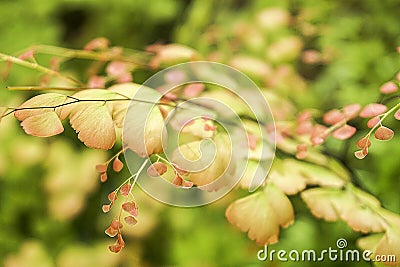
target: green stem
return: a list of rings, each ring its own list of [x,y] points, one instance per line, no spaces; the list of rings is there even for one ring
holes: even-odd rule
[[[88,88],[78,87],[80,88],[72,87],[51,87],[33,86],[10,86],[5,88],[9,89],[7,90],[14,91],[47,91],[51,90],[68,91],[78,91],[88,89],[94,89],[92,88]]]
[[[146,52],[131,50],[124,49],[125,55],[111,50],[99,51],[78,50],[46,45],[38,45],[29,48],[29,50],[33,50],[38,53],[47,54],[58,56],[66,58],[77,58],[93,60],[98,61],[121,61],[143,66],[147,66],[148,59],[150,58],[151,54]]]
[[[378,123],[373,127],[371,129],[366,136],[370,136],[375,129],[383,125],[382,124],[382,123],[385,118],[397,109],[400,108],[400,102],[398,103],[393,107],[389,110],[381,115],[382,117],[380,119],[379,123]]]
[[[107,161],[103,164],[106,164],[107,165],[111,163],[111,161],[112,161],[118,157],[126,150],[126,148],[122,148],[120,151],[113,156]]]
[[[79,86],[85,86],[84,84],[77,80],[71,77],[67,76],[64,75],[59,72],[53,70],[40,65],[36,63],[23,60],[19,59],[19,58],[0,53],[0,60],[3,61],[11,62],[15,64],[29,68],[34,69],[48,75],[59,77],[59,78]]]

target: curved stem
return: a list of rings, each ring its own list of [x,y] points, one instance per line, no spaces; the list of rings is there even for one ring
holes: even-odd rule
[[[11,56],[1,53],[0,54],[0,60],[14,63],[15,64],[29,68],[34,69],[46,74],[58,77],[73,84],[80,86],[85,86],[83,83],[69,76],[66,76],[57,71],[47,68],[38,64],[38,63],[22,60],[16,57]]]
[[[8,86],[7,89],[11,91],[47,91],[51,90],[70,91],[78,91],[88,89],[94,89],[92,88],[88,88],[82,87],[76,88],[78,87],[51,87],[33,86]]]
[[[380,115],[381,116],[382,116],[379,121],[379,123],[378,123],[371,128],[371,129],[366,136],[370,136],[376,128],[380,127],[381,126],[383,125],[381,124],[385,118],[397,109],[400,108],[400,102],[396,104],[396,105],[386,112]]]
[[[142,66],[147,66],[148,59],[151,55],[151,53],[144,52],[140,51],[130,50],[124,49],[125,54],[111,50],[112,49],[101,51],[90,51],[86,50],[70,49],[66,48],[47,45],[38,45],[29,48],[29,50],[33,50],[38,53],[44,54],[48,54],[66,58],[78,58],[99,61],[114,61],[114,60],[126,62],[131,63]]]
[[[135,102],[152,104],[156,105],[165,106],[175,107],[175,105],[167,103],[156,103],[149,101],[136,99],[132,98],[114,99],[80,99],[68,96],[65,97],[70,98],[74,100],[75,101],[60,104],[52,106],[27,107],[21,108],[7,108],[12,110],[8,112],[1,116],[1,118],[5,117],[17,111],[26,110],[48,109],[56,109],[61,107],[70,105],[75,104],[81,102],[101,102],[108,103],[106,102],[125,101],[131,101]]]

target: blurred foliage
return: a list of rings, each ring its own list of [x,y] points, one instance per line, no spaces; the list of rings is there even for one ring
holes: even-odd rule
[[[141,50],[149,44],[176,42],[195,48],[206,59],[229,63],[252,77],[260,86],[278,91],[294,102],[298,109],[313,107],[323,111],[355,102],[366,104],[377,99],[379,86],[395,74],[400,64],[395,48],[400,44],[399,18],[400,3],[396,0],[348,0],[330,1],[308,0],[295,1],[285,0],[224,0],[218,1],[134,0],[112,1],[68,0],[41,1],[37,0],[2,0],[0,4],[0,52],[17,54],[23,49],[35,44],[49,44],[78,48],[95,37],[106,36],[113,44]],[[56,137],[44,140],[26,136],[14,120],[8,118],[3,120],[0,131],[0,258],[5,266],[255,266],[266,265],[257,260],[256,254],[259,248],[227,223],[223,215],[226,205],[243,192],[234,193],[207,207],[188,209],[168,207],[153,200],[143,193],[137,192],[140,203],[140,223],[130,232],[128,245],[123,254],[113,255],[106,251],[107,240],[103,232],[110,218],[101,214],[100,208],[113,184],[118,184],[118,176],[110,177],[111,184],[99,186],[93,168],[95,164],[105,161],[106,154],[88,150],[79,144],[71,130],[66,132],[62,141]],[[355,182],[378,197],[387,209],[400,213],[400,197],[397,186],[400,172],[397,167],[400,147],[388,144],[374,144],[374,152],[363,161],[357,161],[352,154],[353,142],[341,142],[330,140],[327,145],[329,154],[334,155],[354,172]],[[346,238],[351,245],[360,235],[342,223],[327,223],[313,219],[300,200],[293,197],[297,213],[295,225],[282,232],[280,243],[270,247],[274,249],[313,249],[321,250],[334,245],[338,238]],[[14,66],[10,77],[2,80],[0,91],[0,105],[17,105],[33,94],[29,92],[16,94],[5,90],[6,85],[35,84],[38,79],[37,72]],[[364,263],[343,263],[325,262],[325,266],[370,266]],[[268,8],[274,8],[278,13],[266,14]],[[360,121],[355,126],[361,129],[366,126]],[[286,265],[276,262],[268,266]],[[313,51],[307,58],[306,51]]]

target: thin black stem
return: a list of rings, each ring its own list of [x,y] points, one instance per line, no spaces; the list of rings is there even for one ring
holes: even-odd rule
[[[61,107],[70,105],[75,104],[81,102],[101,102],[108,103],[106,102],[125,101],[132,101],[141,103],[145,103],[163,106],[176,107],[176,105],[165,103],[156,103],[149,101],[136,99],[132,98],[116,99],[79,99],[74,97],[68,96],[65,97],[70,98],[74,100],[75,101],[60,104],[52,106],[29,107],[19,108],[10,108],[8,109],[13,109],[0,117],[3,118],[17,111],[26,110],[48,109],[54,109],[54,110]]]

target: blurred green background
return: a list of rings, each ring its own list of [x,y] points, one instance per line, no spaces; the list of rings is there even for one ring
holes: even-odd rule
[[[149,44],[175,42],[185,44],[199,51],[203,58],[231,64],[252,77],[261,87],[274,90],[294,103],[297,109],[314,108],[324,111],[355,102],[366,104],[378,100],[380,85],[393,77],[399,69],[400,63],[396,48],[400,43],[400,2],[396,0],[345,0],[331,1],[309,0],[292,1],[238,0],[123,0],[119,1],[91,0],[0,0],[0,52],[18,55],[18,51],[36,44],[48,44],[80,49],[93,38],[103,36],[109,39],[113,45],[142,50]],[[218,202],[205,207],[189,209],[170,207],[156,202],[138,190],[136,194],[140,208],[139,224],[126,233],[127,247],[118,256],[107,251],[107,244],[114,242],[105,236],[104,231],[113,216],[101,213],[101,205],[106,202],[107,194],[127,176],[127,172],[112,176],[107,184],[100,185],[94,166],[106,160],[112,153],[89,150],[82,146],[70,128],[60,137],[41,139],[25,135],[15,120],[6,117],[0,127],[0,261],[5,267],[24,266],[271,266],[300,266],[293,263],[262,263],[257,260],[257,252],[260,248],[228,223],[224,216],[225,207],[244,192],[232,193]],[[355,160],[352,153],[356,137],[347,142],[328,141],[327,153],[335,156],[351,170],[357,183],[380,199],[385,207],[395,212],[400,213],[399,176],[398,161],[400,150],[397,136],[388,144],[374,143],[373,152],[363,161]],[[351,249],[361,233],[355,233],[343,223],[329,223],[314,219],[298,197],[292,197],[297,212],[295,224],[281,233],[280,242],[270,249],[325,249],[330,246],[334,247],[337,238],[346,238]],[[11,85],[38,85],[38,72],[14,66],[8,78],[1,80],[0,106],[17,105],[34,94],[8,91],[4,87]],[[78,72],[81,60],[66,65],[66,70],[81,78],[85,75]],[[371,266],[366,263],[325,262],[324,266]],[[366,128],[363,121],[355,121],[357,128]],[[301,263],[301,266],[321,266],[317,263]],[[400,128],[393,122],[392,129]],[[6,69],[2,62],[0,70]]]

